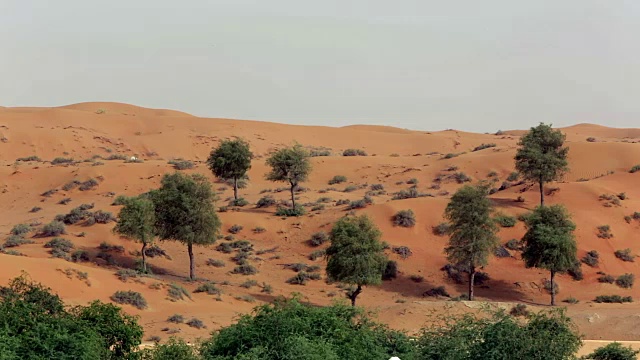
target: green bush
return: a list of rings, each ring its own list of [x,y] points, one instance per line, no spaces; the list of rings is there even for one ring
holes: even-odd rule
[[[16,162],[40,162],[41,160],[38,156],[32,155],[32,156],[18,158],[17,157]]]
[[[70,164],[74,162],[74,161],[72,158],[56,157],[51,162],[52,165],[66,164]]]
[[[272,206],[276,204],[276,200],[272,197],[270,196],[266,196],[261,198],[260,198],[256,204],[256,207],[259,208],[264,208]]]
[[[617,278],[615,282],[619,287],[624,288],[629,288],[633,287],[635,277],[633,274],[627,273],[622,275],[621,275]]]
[[[583,358],[585,359],[594,360],[635,360],[638,358],[636,356],[640,351],[633,350],[631,347],[623,347],[619,342],[614,342],[606,345],[597,349],[592,353]]]
[[[337,175],[328,181],[329,186],[330,185],[333,185],[343,183],[347,181],[347,176]]]
[[[505,247],[510,250],[516,251],[520,251],[524,248],[523,247],[522,241],[516,239],[512,239],[506,242],[505,245]]]
[[[224,267],[225,265],[224,261],[215,259],[208,259],[206,263],[206,265],[215,267],[220,268],[220,267]]]
[[[615,282],[615,278],[613,276],[606,274],[602,274],[598,279],[599,282],[602,283],[607,283],[612,284]]]
[[[90,261],[89,255],[87,251],[83,250],[76,250],[71,254],[70,259],[74,262],[86,262]]]
[[[593,267],[597,267],[599,263],[599,254],[596,250],[592,250],[588,252],[587,252],[583,258],[580,260],[584,263],[589,266]]]
[[[208,282],[201,285],[194,290],[194,293],[205,293],[209,295],[221,295],[222,291],[217,287],[216,287],[214,283]]]
[[[633,300],[631,296],[623,297],[619,295],[601,295],[596,297],[594,300],[597,303],[629,303],[633,302]]]
[[[598,232],[597,236],[598,238],[607,239],[613,238],[613,234],[611,234],[609,225],[603,225],[597,227]]]
[[[459,184],[462,184],[466,182],[470,182],[472,179],[464,173],[462,172],[458,172],[452,175],[455,181]]]
[[[237,234],[238,233],[242,230],[243,230],[243,226],[241,225],[235,224],[229,228],[228,231],[233,234]]]
[[[471,151],[474,152],[482,150],[489,148],[495,147],[498,146],[494,143],[492,143],[486,144],[484,143],[476,147]]]
[[[306,285],[307,281],[310,280],[320,280],[321,278],[320,274],[316,273],[309,273],[304,271],[300,271],[294,276],[286,281],[287,283],[297,285]]]
[[[185,297],[192,299],[190,293],[183,287],[177,284],[173,283],[169,286],[167,293],[169,301],[175,302],[180,300],[184,300]]]
[[[372,184],[370,187],[371,191],[382,191],[384,190],[384,186],[381,184]]]
[[[236,199],[232,199],[228,204],[229,207],[243,207],[249,205],[249,202],[243,198],[240,198]]]
[[[199,319],[195,318],[193,318],[188,321],[185,324],[189,326],[197,329],[201,329],[206,328],[206,327],[203,322]]]
[[[406,259],[412,255],[412,252],[409,247],[405,246],[400,246],[398,247],[393,247],[392,250],[394,253],[399,255],[402,259]]]
[[[66,233],[66,231],[64,223],[59,221],[52,221],[51,223],[47,224],[43,227],[41,232],[42,236],[48,237],[53,236],[58,236]]]
[[[433,234],[439,236],[444,236],[450,233],[450,225],[447,223],[441,223],[438,225],[433,227],[432,230]]]
[[[168,164],[173,165],[174,169],[178,170],[182,170],[193,169],[196,165],[192,162],[187,160],[179,159],[176,159],[168,161]]]
[[[408,210],[402,210],[395,214],[393,218],[393,221],[394,225],[403,227],[407,227],[407,228],[415,226],[416,222],[415,216],[414,212],[410,209]]]
[[[527,317],[530,313],[525,304],[516,304],[510,311],[510,315],[517,317]]]
[[[510,182],[514,182],[517,181],[519,177],[519,173],[517,172],[511,172],[507,178],[506,180]]]
[[[423,295],[425,296],[432,297],[451,297],[449,293],[446,290],[444,286],[439,286],[430,289],[426,291]]]
[[[103,210],[99,210],[95,212],[94,212],[91,217],[95,222],[101,224],[105,224],[116,221],[117,220],[111,212],[101,211]]]
[[[10,232],[11,232],[12,235],[22,236],[30,232],[31,231],[31,227],[29,225],[25,224],[18,224],[14,226],[13,227]]]
[[[3,246],[5,248],[9,248],[16,247],[27,244],[32,244],[35,242],[34,241],[26,239],[21,236],[15,235],[10,235],[5,242]]]
[[[146,301],[143,296],[139,293],[134,291],[118,291],[111,296],[111,300],[118,304],[126,305],[130,305],[135,307],[141,310],[146,309],[148,306]]]
[[[398,265],[396,261],[390,260],[388,260],[385,269],[382,276],[382,280],[388,281],[397,278],[398,270]]]
[[[310,260],[314,261],[325,256],[326,255],[326,251],[325,249],[321,249],[321,250],[314,251],[310,254],[308,258]]]
[[[618,259],[629,262],[634,262],[635,257],[636,256],[631,254],[631,249],[627,248],[628,249],[621,250],[617,250],[613,253]]]
[[[502,227],[508,228],[510,227],[514,227],[517,221],[515,217],[514,217],[501,214],[494,218],[495,222],[501,226]]]
[[[44,244],[46,245],[43,247],[52,249],[52,251],[57,250],[64,252],[69,252],[74,248],[74,244],[70,241],[66,239],[60,238],[55,238]]]
[[[278,216],[291,217],[298,217],[303,215],[307,212],[306,211],[303,206],[297,205],[296,205],[295,209],[288,208],[282,207],[278,207],[276,210],[276,215]]]
[[[173,315],[167,319],[167,322],[179,324],[184,322],[184,318],[182,315],[178,314],[175,314]]]
[[[88,180],[83,182],[80,184],[78,189],[81,191],[86,191],[91,190],[98,186],[99,185],[98,181],[92,178]]]
[[[236,266],[232,272],[234,274],[250,275],[254,275],[258,273],[258,269],[253,266],[249,264],[244,264],[242,265]]]

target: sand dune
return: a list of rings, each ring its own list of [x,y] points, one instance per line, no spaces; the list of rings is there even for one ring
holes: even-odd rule
[[[314,251],[306,242],[314,232],[329,231],[332,222],[346,214],[346,206],[335,206],[335,201],[361,199],[371,184],[383,184],[388,195],[375,196],[373,205],[361,211],[375,219],[390,246],[409,246],[413,255],[404,260],[391,255],[399,264],[402,276],[377,288],[366,288],[358,302],[379,312],[381,319],[394,327],[415,331],[422,326],[433,308],[451,307],[451,303],[421,297],[432,286],[444,285],[455,296],[465,291],[465,286],[450,283],[440,269],[446,262],[443,249],[448,239],[433,234],[432,227],[442,222],[442,212],[451,195],[460,185],[449,175],[462,171],[475,181],[494,178],[498,188],[513,170],[513,160],[520,131],[505,131],[501,135],[468,133],[459,131],[421,132],[390,127],[357,125],[340,128],[285,125],[265,122],[196,117],[178,111],[150,109],[125,104],[93,102],[53,108],[0,108],[0,199],[2,203],[0,230],[7,235],[13,225],[21,223],[45,223],[83,203],[95,203],[95,208],[117,213],[119,207],[111,205],[114,195],[135,195],[158,186],[162,174],[174,171],[167,161],[178,157],[196,162],[196,169],[186,171],[201,173],[215,181],[204,163],[210,151],[220,140],[237,136],[247,139],[257,157],[250,172],[250,183],[241,193],[252,204],[267,193],[278,199],[288,199],[288,191],[275,191],[287,185],[265,181],[265,159],[272,150],[298,142],[311,149],[330,149],[332,156],[313,158],[314,171],[299,199],[306,204],[328,196],[324,209],[296,219],[282,219],[274,215],[274,209],[257,209],[253,206],[220,214],[224,236],[231,225],[240,224],[245,228],[234,238],[251,240],[256,250],[274,249],[253,260],[260,272],[254,276],[232,275],[232,256],[209,248],[196,248],[197,271],[200,278],[218,282],[224,293],[218,302],[211,296],[199,294],[174,302],[167,299],[166,286],[174,282],[192,292],[200,284],[184,281],[189,271],[186,249],[174,242],[159,243],[172,259],[151,258],[157,277],[123,283],[115,275],[116,268],[94,258],[102,241],[125,247],[125,252],[114,257],[121,266],[133,266],[138,245],[111,233],[112,225],[71,226],[66,237],[91,254],[92,262],[78,264],[51,258],[43,244],[50,239],[33,237],[34,243],[14,248],[26,256],[1,255],[0,282],[4,283],[24,271],[55,290],[72,305],[96,299],[107,301],[114,291],[131,289],[141,292],[149,302],[149,309],[141,311],[125,306],[126,311],[139,315],[148,335],[166,336],[159,330],[166,327],[181,327],[180,335],[192,340],[232,321],[237,314],[250,311],[254,305],[299,291],[313,303],[326,304],[342,294],[338,288],[315,280],[303,287],[285,283],[294,273],[283,265],[301,262],[323,266],[323,260],[310,261],[307,256]],[[566,204],[576,221],[579,256],[596,249],[602,257],[599,268],[583,267],[584,281],[576,282],[566,275],[560,276],[560,300],[572,296],[581,302],[567,307],[587,338],[631,340],[639,338],[636,304],[603,305],[590,302],[597,295],[616,294],[640,297],[639,288],[627,289],[597,282],[598,270],[615,276],[625,273],[639,274],[638,262],[622,262],[613,255],[615,250],[629,248],[638,253],[637,234],[640,229],[640,221],[626,222],[624,217],[640,210],[639,173],[631,174],[627,170],[640,162],[640,129],[613,129],[595,125],[582,124],[562,129],[567,133],[571,170],[561,182],[550,184],[548,202]],[[481,300],[545,304],[549,297],[539,286],[548,273],[525,268],[516,251],[511,258],[493,258],[484,270],[492,278],[476,292]],[[537,188],[518,185],[491,195],[499,212],[514,216],[534,208],[538,200]],[[414,209],[418,222],[412,230],[394,227],[389,218],[401,209]],[[176,312],[206,322],[208,331],[167,324],[165,319]],[[407,180],[417,178],[419,191],[430,195],[416,199],[391,201],[391,193],[408,188]],[[98,188],[87,191],[61,189],[66,182],[99,178]],[[514,227],[500,230],[502,242],[523,236],[524,228],[520,222]],[[244,288],[239,285],[250,279],[273,286],[273,294],[262,293],[259,286]],[[599,195],[624,193],[627,198],[608,208]],[[221,206],[232,194],[230,187],[216,182]],[[114,154],[139,157],[144,163],[126,163],[121,160],[105,160]],[[340,157],[347,148],[365,149],[369,157]],[[614,238],[598,239],[596,226],[610,225]],[[54,165],[50,162],[57,157],[72,158],[81,162],[71,165]],[[347,183],[329,186],[327,181],[337,174],[347,176]],[[66,269],[86,272],[91,286],[71,273],[68,279]],[[205,264],[209,258],[225,261],[226,267],[217,268]],[[16,162],[16,158],[38,156],[42,161]],[[417,284],[409,279],[410,274],[424,276],[424,282]],[[473,152],[482,143],[496,143],[495,147]],[[260,226],[267,231],[256,235],[251,230]],[[354,192],[343,192],[349,184],[358,187]],[[51,189],[59,190],[49,197],[40,195]],[[66,197],[72,201],[64,206],[57,203]],[[256,300],[252,303],[241,299],[248,294]],[[458,156],[443,160],[449,152]],[[104,159],[88,161],[97,154]],[[37,212],[30,212],[33,207],[43,208]]]

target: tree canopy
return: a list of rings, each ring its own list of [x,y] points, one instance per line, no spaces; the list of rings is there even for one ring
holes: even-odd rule
[[[449,233],[450,239],[445,251],[450,262],[461,265],[468,270],[469,278],[469,300],[473,300],[473,287],[476,268],[487,265],[489,256],[499,244],[496,234],[498,230],[491,216],[492,206],[488,197],[488,189],[485,185],[472,186],[468,185],[459,189],[452,197],[445,210],[445,216],[450,224]]]
[[[348,295],[355,307],[356,297],[361,293],[363,286],[380,284],[388,259],[384,252],[384,247],[380,239],[381,233],[366,215],[356,217],[343,217],[335,223],[330,234],[331,245],[326,249],[326,255],[328,259],[326,271],[330,280],[358,286],[355,290]]]
[[[312,168],[309,153],[301,145],[297,144],[295,146],[278,150],[269,157],[266,162],[271,168],[270,172],[265,176],[267,180],[279,182],[288,182],[290,186],[292,205],[292,209],[296,209],[295,196],[294,192],[298,184],[307,180]]]
[[[578,264],[577,253],[577,245],[573,233],[575,226],[565,208],[559,204],[548,207],[540,206],[525,217],[525,224],[527,231],[522,239],[525,244],[522,257],[527,268],[534,267],[549,270],[551,275],[550,283],[551,305],[555,305],[555,290],[554,277],[556,273],[563,273],[574,268]]]
[[[195,265],[193,251],[193,245],[209,245],[215,242],[221,223],[215,211],[214,203],[216,196],[208,180],[200,174],[186,175],[181,173],[165,174],[162,180],[160,188],[149,193],[155,207],[155,215],[156,219],[155,230],[161,240],[177,240],[187,245],[190,261],[190,278],[195,280]]]
[[[525,179],[539,183],[541,205],[544,205],[544,193],[543,188],[545,183],[560,179],[564,173],[568,172],[568,161],[567,163],[568,148],[563,146],[566,136],[559,130],[553,130],[551,126],[541,123],[536,127],[532,127],[529,132],[522,136],[518,144],[520,146],[515,156],[516,168]]]
[[[234,198],[238,201],[238,180],[244,178],[251,167],[251,162],[253,155],[247,142],[241,139],[223,140],[218,147],[212,150],[207,161],[208,166],[215,176],[221,179],[232,179],[234,186]]]
[[[126,237],[142,243],[142,247],[141,251],[142,257],[142,271],[147,272],[145,251],[148,244],[152,243],[154,236],[154,229],[156,220],[155,213],[155,208],[153,202],[147,197],[139,196],[141,197],[129,198],[125,201],[124,207],[119,211],[117,224],[112,231]]]

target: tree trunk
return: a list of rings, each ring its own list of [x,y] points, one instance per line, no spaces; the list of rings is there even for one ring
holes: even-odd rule
[[[544,183],[541,177],[539,181],[540,199],[540,205],[543,206],[544,206],[544,193],[543,186],[544,188]]]
[[[291,190],[292,207],[292,208],[294,211],[296,207],[295,198],[295,194],[294,192],[296,185],[292,184],[291,187],[290,192]]]
[[[555,296],[554,279],[555,273],[553,270],[549,273],[551,273],[551,278],[550,282],[551,288],[551,306],[555,306]]]
[[[238,200],[238,178],[234,178],[234,199],[237,200]]]
[[[143,241],[141,253],[142,253],[142,272],[146,274],[147,273],[146,258],[145,249],[146,251],[147,243],[144,241]]]
[[[195,280],[195,264],[193,250],[193,244],[189,243],[188,246],[188,251],[190,263],[190,278],[191,280]]]
[[[351,294],[349,296],[352,306],[354,306],[355,308],[356,303],[356,299],[358,295],[362,292],[362,288],[361,285],[358,285],[356,290]]]
[[[471,266],[470,267],[469,278],[468,297],[469,301],[473,301],[474,299],[474,282],[476,271],[475,272],[475,267]]]

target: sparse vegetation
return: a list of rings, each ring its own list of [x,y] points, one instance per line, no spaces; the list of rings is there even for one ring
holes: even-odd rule
[[[184,322],[184,318],[183,315],[178,314],[174,314],[167,319],[167,322],[178,324],[182,323]]]
[[[615,282],[615,278],[612,276],[607,274],[603,274],[598,278],[598,282],[603,283],[613,284]]]
[[[499,214],[494,218],[495,222],[501,226],[501,227],[506,228],[514,227],[517,221],[515,217],[510,216],[502,214]]]
[[[276,212],[276,216],[291,217],[296,217],[303,216],[306,212],[305,208],[303,206],[297,205],[293,208],[277,207]]]
[[[393,222],[395,226],[397,226],[409,228],[415,226],[416,222],[415,216],[414,212],[410,209],[408,210],[402,210],[395,214],[393,218]]]
[[[74,163],[74,161],[72,158],[56,157],[51,162],[52,165],[69,164]]]
[[[394,253],[399,255],[402,259],[406,259],[412,255],[412,252],[409,247],[405,246],[400,246],[398,247],[393,247],[392,250]]]
[[[2,247],[3,248],[9,248],[16,247],[27,244],[32,244],[35,242],[34,241],[26,239],[21,236],[17,235],[10,235],[6,240]]]
[[[234,274],[250,275],[254,275],[258,273],[258,269],[253,266],[249,264],[245,264],[237,266],[236,266],[232,272]]]
[[[276,204],[276,200],[272,197],[270,196],[267,196],[260,198],[256,204],[256,207],[259,208],[264,208],[268,207],[273,206]]]
[[[148,307],[147,302],[144,298],[139,292],[132,291],[118,291],[111,296],[112,301],[118,304],[125,305],[130,305],[142,310],[146,309]]]
[[[323,250],[318,250],[314,251],[310,254],[308,258],[313,261],[317,260],[317,259],[325,256],[326,254],[326,250],[322,249]]]
[[[439,236],[444,236],[450,233],[450,224],[443,222],[433,227],[432,230],[433,234]]]
[[[482,150],[489,148],[495,147],[498,146],[494,143],[490,143],[486,144],[484,143],[476,147],[471,151],[474,152]]]
[[[505,243],[505,247],[510,250],[516,251],[520,251],[523,250],[523,242],[517,239],[511,239]]]
[[[583,258],[581,260],[583,263],[591,267],[597,267],[599,263],[599,254],[596,250],[592,250],[588,252],[587,252]]]
[[[19,236],[23,236],[31,231],[31,227],[27,224],[18,224],[14,226],[13,226],[10,232],[13,235]]]
[[[221,295],[222,291],[211,282],[207,282],[197,287],[194,291],[194,293],[205,293],[209,295]]]
[[[241,225],[235,224],[228,229],[229,233],[236,234],[238,234],[242,229],[243,231],[243,226]]]
[[[636,256],[631,254],[631,249],[627,248],[626,249],[620,250],[615,250],[614,255],[619,259],[628,262],[634,262]]]
[[[597,236],[598,238],[607,239],[613,238],[613,234],[609,231],[611,230],[609,225],[602,225],[597,227],[598,232]]]
[[[619,287],[624,288],[629,288],[633,287],[635,277],[633,274],[627,273],[622,275],[621,275],[617,278],[615,282]]]
[[[196,165],[192,162],[187,160],[181,159],[175,159],[168,161],[168,164],[173,165],[174,169],[177,170],[184,170],[193,169]]]
[[[633,166],[630,170],[629,172],[632,173],[640,172],[640,164]]]
[[[343,151],[343,156],[367,156],[367,154],[364,150],[360,149],[347,149]]]
[[[633,302],[633,300],[631,296],[621,297],[623,296],[617,295],[600,295],[600,296],[595,297],[594,302],[599,303],[629,303]]]
[[[525,304],[518,304],[513,307],[512,308],[509,313],[513,316],[516,317],[525,317],[529,316],[530,313]]]
[[[197,329],[201,329],[206,328],[206,327],[203,322],[199,319],[195,318],[193,318],[188,321],[185,324],[189,326]]]
[[[187,290],[183,287],[177,284],[173,283],[168,286],[169,287],[167,291],[168,299],[173,302],[180,300],[184,300],[184,297],[191,299],[191,296]]]
[[[41,232],[42,236],[48,237],[53,236],[58,236],[66,233],[66,229],[64,223],[63,223],[59,221],[52,221],[51,223],[47,224],[43,227]]]
[[[347,181],[347,176],[337,175],[328,181],[329,186],[330,185],[340,184]]]
[[[245,199],[241,197],[239,198],[230,200],[228,204],[229,207],[243,207],[249,205],[249,202]]]

